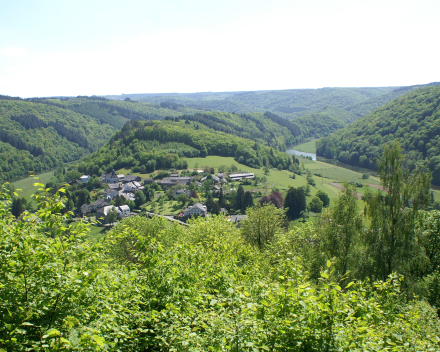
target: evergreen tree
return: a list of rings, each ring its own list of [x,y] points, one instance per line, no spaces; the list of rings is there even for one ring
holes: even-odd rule
[[[284,200],[284,208],[289,208],[286,212],[287,217],[292,220],[299,218],[302,211],[305,211],[307,207],[305,193],[303,187],[295,188],[291,187],[288,191]]]
[[[236,198],[235,203],[235,207],[237,210],[241,210],[245,208],[243,208],[244,198],[244,188],[240,185],[237,190]]]
[[[253,206],[254,205],[253,200],[252,193],[250,191],[246,191],[248,192],[245,192],[243,202],[243,210],[247,210],[246,209]]]

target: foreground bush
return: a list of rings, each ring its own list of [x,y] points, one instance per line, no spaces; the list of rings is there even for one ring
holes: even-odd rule
[[[439,350],[440,327],[434,308],[422,301],[407,302],[400,290],[401,277],[392,275],[384,282],[335,282],[332,263],[328,261],[317,282],[312,283],[302,268],[301,261],[289,247],[285,237],[276,235],[270,248],[260,250],[248,244],[237,228],[220,217],[194,220],[187,228],[170,224],[163,220],[138,217],[125,220],[100,241],[89,237],[87,224],[75,223],[66,226],[66,216],[60,214],[63,204],[59,194],[52,198],[39,197],[39,210],[35,215],[28,214],[16,221],[10,213],[8,195],[3,193],[0,209],[0,348],[6,351],[86,351],[97,350],[120,351],[347,351],[376,351],[381,350],[404,351]]]

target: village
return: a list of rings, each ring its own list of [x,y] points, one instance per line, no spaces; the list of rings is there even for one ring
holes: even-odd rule
[[[232,194],[235,198],[236,188],[227,188],[228,185],[234,185],[238,182],[249,183],[256,179],[254,173],[246,172],[219,173],[215,174],[213,168],[205,170],[183,171],[182,174],[162,172],[163,178],[147,178],[143,179],[139,176],[131,175],[117,174],[115,170],[101,175],[102,190],[95,190],[99,197],[89,204],[83,204],[78,211],[78,215],[93,217],[102,225],[112,224],[127,217],[135,216],[142,212],[150,216],[159,215],[156,211],[157,203],[163,205],[165,199],[177,201],[173,208],[182,210],[177,215],[166,214],[165,218],[185,224],[186,220],[202,216],[206,217],[212,214],[224,214],[231,221],[238,223],[246,217],[246,215],[236,214],[242,208],[235,203],[235,207],[228,206],[225,198],[226,194]],[[92,178],[88,175],[81,175],[78,184],[87,184]],[[251,192],[244,192],[249,193],[247,205],[253,205]],[[147,204],[151,204],[149,210]],[[225,187],[226,192],[222,193]]]

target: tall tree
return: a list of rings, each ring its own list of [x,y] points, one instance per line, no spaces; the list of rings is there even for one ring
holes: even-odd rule
[[[430,173],[423,173],[416,170],[410,175],[408,171],[404,169],[404,159],[399,142],[395,142],[392,147],[385,146],[382,157],[378,166],[378,172],[386,193],[385,197],[379,190],[375,194],[367,192],[365,196],[366,204],[366,213],[371,221],[370,231],[366,237],[368,249],[367,253],[373,265],[372,276],[384,280],[394,271],[404,274],[408,273],[412,261],[421,248],[415,235],[414,228],[417,210],[426,206],[429,200],[429,192],[431,177]]]
[[[246,191],[248,192],[245,192],[243,202],[243,210],[247,210],[246,209],[253,206],[254,205],[253,200],[252,193],[250,191]]]
[[[299,218],[302,211],[306,211],[307,206],[306,201],[306,196],[303,187],[295,188],[291,187],[288,191],[284,200],[284,208],[289,208],[286,212],[287,217],[292,220]]]
[[[235,207],[237,210],[241,210],[243,209],[244,197],[244,188],[240,185],[237,190],[235,205]]]
[[[363,223],[362,216],[357,204],[357,199],[355,187],[351,186],[346,183],[342,189],[334,205],[326,212],[322,216],[319,224],[320,236],[319,240],[320,248],[320,252],[325,254],[324,260],[334,259],[336,261],[334,267],[337,275],[341,276],[347,273],[348,270],[355,272],[359,268],[357,256],[361,245],[361,237]]]

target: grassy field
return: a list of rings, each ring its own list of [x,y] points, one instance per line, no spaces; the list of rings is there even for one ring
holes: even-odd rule
[[[316,153],[316,139],[309,141],[308,142],[297,145],[296,145],[290,149],[292,149],[303,152],[312,153]]]
[[[30,200],[31,198],[30,196],[36,192],[38,188],[33,185],[36,183],[41,183],[45,185],[50,180],[53,175],[54,171],[52,171],[40,174],[35,177],[30,177],[17,181],[13,182],[12,184],[15,188],[16,189],[21,189],[21,191],[17,192],[19,196],[20,197],[24,197]]]

